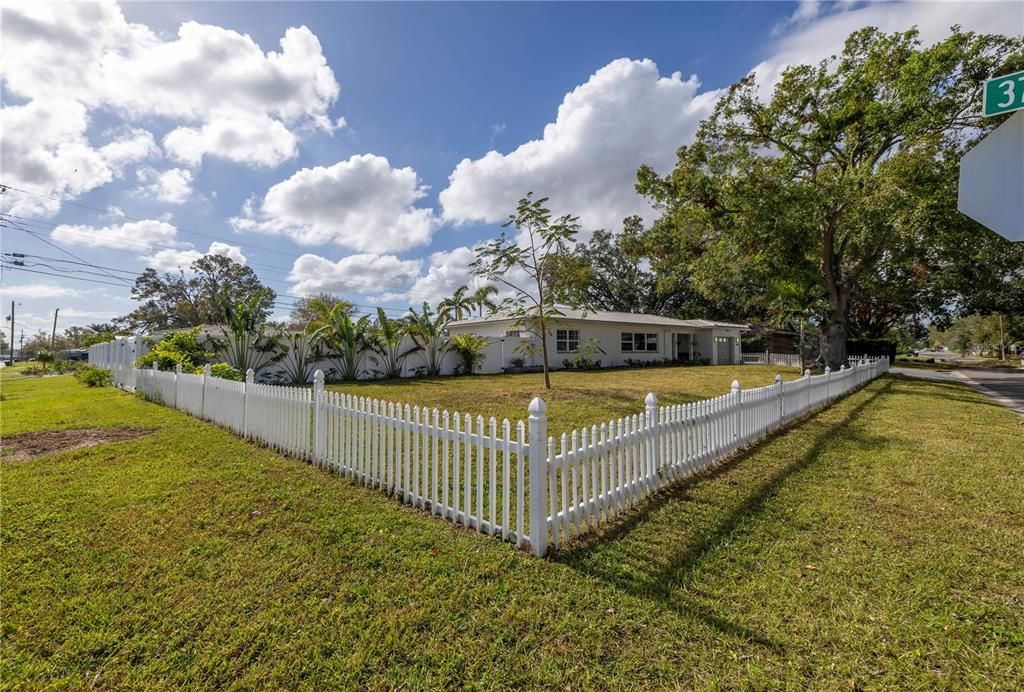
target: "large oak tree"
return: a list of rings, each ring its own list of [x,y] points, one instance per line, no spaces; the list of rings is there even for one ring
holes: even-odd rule
[[[266,320],[272,310],[276,295],[273,290],[263,285],[253,269],[220,255],[207,255],[194,261],[188,271],[160,274],[150,267],[137,277],[131,295],[142,304],[127,315],[115,320],[118,326],[134,332],[146,332],[193,327],[208,324],[225,324],[224,304],[239,304],[253,299],[260,321]]]
[[[709,277],[734,277],[737,272],[759,278],[812,272],[827,297],[821,320],[822,357],[834,367],[845,361],[851,309],[867,288],[885,282],[884,268],[917,261],[914,250],[940,236],[949,220],[935,209],[949,210],[949,178],[957,169],[947,164],[958,159],[968,146],[1001,120],[980,118],[980,87],[984,80],[1023,61],[1020,39],[963,32],[954,26],[948,39],[922,48],[916,30],[888,35],[870,27],[850,35],[841,54],[814,65],[791,66],[774,86],[761,84],[753,74],[734,84],[699,129],[692,144],[680,148],[676,168],[664,178],[645,165],[638,174],[638,190],[663,210],[647,237],[650,246],[661,249],[662,264],[675,261],[678,270]],[[954,219],[962,234],[989,233],[979,226]],[[939,264],[910,265],[926,272],[940,268]]]

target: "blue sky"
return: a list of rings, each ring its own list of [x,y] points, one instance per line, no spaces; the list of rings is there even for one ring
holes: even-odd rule
[[[1024,32],[1024,13],[1017,4],[722,3],[605,3],[530,4],[152,3],[86,6],[5,5],[3,69],[4,184],[38,194],[5,193],[3,250],[71,260],[62,250],[108,269],[75,276],[119,284],[148,265],[171,269],[210,249],[247,261],[282,297],[280,315],[292,296],[315,290],[335,291],[361,305],[383,304],[397,311],[424,299],[434,300],[471,279],[466,269],[474,244],[495,236],[515,200],[530,189],[551,197],[555,211],[580,214],[586,231],[615,226],[629,213],[654,214],[631,190],[636,167],[647,162],[665,171],[723,88],[754,69],[768,85],[786,65],[820,59],[839,48],[848,32],[868,24],[895,31],[919,24],[925,41],[940,39],[954,22],[981,31]],[[14,271],[3,271],[5,315],[13,298],[26,333],[48,326],[54,307],[62,307],[61,327],[105,320],[132,309],[128,288]],[[62,274],[71,266],[32,258],[36,270]]]

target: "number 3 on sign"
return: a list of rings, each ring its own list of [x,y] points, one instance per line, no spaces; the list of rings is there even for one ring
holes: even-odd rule
[[[988,116],[997,115],[1024,108],[1024,71],[1002,75],[986,81],[983,88],[983,115]]]
[[[1013,105],[1017,99],[1015,91],[1016,81],[1024,82],[1024,74],[1015,79],[1007,79],[997,83],[998,88],[1002,89],[1006,99],[1005,101],[995,104],[1002,109]]]

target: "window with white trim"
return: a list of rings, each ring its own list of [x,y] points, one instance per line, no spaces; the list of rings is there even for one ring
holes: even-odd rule
[[[623,332],[621,335],[621,348],[622,352],[658,352],[658,341],[656,333],[639,333]]]
[[[505,331],[505,337],[521,337],[521,331],[517,329],[510,329]]]
[[[575,352],[579,350],[579,330],[573,329],[558,329],[555,334],[556,336],[556,352],[563,353]]]

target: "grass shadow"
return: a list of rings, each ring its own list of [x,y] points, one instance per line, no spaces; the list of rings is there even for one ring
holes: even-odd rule
[[[739,483],[728,476],[761,450],[762,446],[787,433],[792,425],[774,432],[755,445],[742,450],[714,467],[675,484],[644,502],[640,508],[595,533],[589,534],[552,553],[550,559],[640,598],[653,600],[659,605],[704,622],[724,633],[778,651],[782,649],[780,645],[722,615],[710,611],[706,605],[696,605],[679,594],[688,586],[692,586],[691,573],[711,552],[724,543],[746,522],[763,512],[766,505],[788,479],[814,465],[828,446],[838,438],[855,441],[865,450],[878,449],[888,443],[887,437],[851,430],[852,425],[862,411],[893,387],[894,381],[886,380],[868,396],[851,408],[839,422],[821,431],[801,456],[781,466],[767,476],[758,475],[755,483],[741,491],[741,497],[724,511],[724,516],[711,516],[702,526],[700,521],[688,523],[686,535],[679,535],[672,508],[688,502],[691,509],[709,501],[695,498],[692,491],[700,484],[720,483],[732,486],[722,494],[728,497]],[[712,502],[706,511],[692,511],[689,518],[715,513],[720,502]],[[648,532],[650,522],[669,525]],[[800,425],[813,418],[817,413],[794,422]]]

